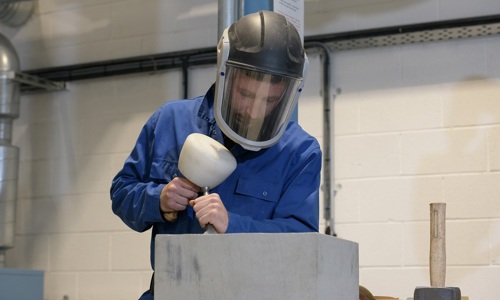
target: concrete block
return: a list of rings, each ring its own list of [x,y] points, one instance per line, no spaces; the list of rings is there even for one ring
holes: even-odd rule
[[[142,285],[142,273],[138,272],[103,272],[83,272],[78,275],[78,297],[69,297],[70,300],[73,299],[137,299],[137,295],[140,295],[145,290]],[[149,274],[151,276],[150,271]]]
[[[341,88],[342,93],[348,93],[356,91],[366,91],[376,89],[392,88],[401,86],[402,77],[401,70],[401,49],[397,47],[377,47],[379,48],[355,49],[348,51],[338,51],[332,56],[332,65],[335,66],[332,75],[332,83],[337,87]]]
[[[147,270],[150,266],[150,259],[149,255],[150,245],[150,236],[146,234],[139,234],[136,232],[127,232],[125,233],[116,233],[111,235],[111,257],[112,255],[111,268],[114,270],[121,270],[125,271],[132,270]],[[132,248],[136,249],[133,254],[129,251]]]
[[[89,43],[101,42],[109,40],[111,31],[110,26],[111,6],[96,6],[92,7],[88,7],[75,10],[61,11],[41,16],[42,24],[48,27],[50,31],[44,34],[47,48],[54,48]]]
[[[500,181],[500,174],[491,172],[491,173],[478,174],[458,176],[448,176],[443,178],[443,199],[451,205],[447,205],[447,218],[452,219],[470,219],[475,218],[479,219],[488,218],[500,218],[500,192],[498,185]],[[490,154],[490,162],[491,160],[491,152]]]
[[[411,85],[434,84],[444,82],[463,81],[473,76],[478,77],[487,76],[487,71],[485,55],[485,45],[478,39],[462,39],[458,40],[444,41],[429,43],[412,45],[401,48],[401,79],[403,85]]]
[[[409,266],[416,266],[426,268],[428,268],[429,262],[429,221],[425,221],[423,222],[407,222],[403,224],[402,243],[402,265]],[[407,291],[409,291],[415,288],[416,285],[420,285],[424,286],[429,284],[429,274],[428,269],[422,281],[416,280],[412,281],[413,287]],[[428,210],[426,214],[429,214]]]
[[[462,0],[439,0],[439,14],[441,19],[445,20],[480,16],[491,15],[500,11],[500,2],[496,1],[488,0],[478,0],[474,1]]]
[[[493,242],[494,238],[500,236],[500,220],[496,221],[491,221],[490,230],[490,235],[489,239]],[[498,266],[500,265],[500,247],[496,247],[496,248],[491,249],[491,264]]]
[[[391,1],[370,1],[370,4],[360,5],[359,7],[355,8],[357,13],[357,23],[358,29],[368,29],[392,26],[397,26],[403,24],[409,24],[422,23],[436,21],[438,17],[438,13],[434,1],[422,1],[409,6],[407,1],[389,0]]]
[[[65,295],[70,299],[77,299],[78,281],[78,277],[77,273],[73,273],[61,272],[63,273],[55,272],[48,272],[45,274],[44,295],[45,299],[56,299],[63,300]]]
[[[209,47],[215,47],[218,40],[216,30],[212,27],[206,25],[199,28],[190,30],[184,30],[176,32],[172,32],[161,34],[149,35],[145,35],[142,40],[142,49],[143,55],[154,53],[171,52],[180,51],[188,49],[193,49]]]
[[[335,219],[336,223],[350,223],[355,222],[360,220],[360,183],[356,181],[337,181],[335,188],[337,192],[335,199]]]
[[[482,78],[478,80],[462,81],[443,85],[443,90],[442,94],[443,100],[443,123],[444,127],[451,127],[489,125],[494,125],[500,123],[500,101],[498,101],[500,92],[500,79],[496,78]]]
[[[454,222],[448,219],[446,226],[446,247],[447,251],[446,260],[448,266],[458,265],[465,266],[477,266],[481,265],[485,266],[489,265],[491,260],[490,256],[492,240],[490,240],[490,222],[487,220],[476,220],[465,222]],[[447,280],[447,285],[453,286],[452,282]],[[471,205],[471,211],[475,208]]]
[[[440,200],[439,195],[442,185],[442,179],[435,177],[428,177],[424,178],[386,178],[374,180],[368,180],[359,182],[359,207],[360,221],[365,222],[386,222],[391,221],[402,222],[412,220],[421,220],[429,218],[429,199]]]
[[[358,21],[356,15],[348,13],[337,8],[322,7],[325,3],[332,4],[337,2],[335,1],[311,1],[306,5],[304,6],[305,12],[305,24],[304,32],[305,36],[353,31],[358,29],[357,23]]]
[[[359,132],[359,104],[360,98],[359,93],[351,93],[343,94],[341,90],[337,90],[331,95],[335,95],[335,99],[333,102],[333,114],[332,118],[333,122],[333,126],[336,136],[344,135],[349,134],[355,134]]]
[[[202,299],[206,300],[217,299],[302,299],[359,300],[359,275],[358,244],[353,242],[317,233],[285,233],[283,234],[240,234],[218,235],[157,235],[155,245],[155,299]]]
[[[442,102],[441,104],[442,93],[441,89],[436,85],[432,86],[407,87],[394,89],[373,91],[360,93],[359,110],[360,126],[360,133],[388,132],[434,128],[439,128],[442,124]]]
[[[401,137],[401,169],[403,174],[437,174],[444,173],[477,172],[486,171],[487,165],[487,132],[474,129],[443,130],[428,132],[419,132],[404,134]]]
[[[335,166],[337,178],[341,179],[365,177],[388,176],[400,175],[400,142],[398,134],[389,134],[385,135],[359,136],[340,137],[335,140]]]
[[[49,251],[50,243],[48,235],[41,235],[23,234],[25,233],[17,235],[15,241],[15,246],[6,251],[6,259],[7,265],[12,267],[14,266],[19,269],[28,269],[47,270],[49,267],[49,259],[50,261]],[[19,221],[23,217],[18,217]],[[22,228],[19,228],[15,230],[22,230]],[[17,231],[22,232],[24,231]]]
[[[110,265],[109,246],[109,236],[106,234],[63,234],[61,235],[54,235],[51,237],[50,254],[51,259],[49,269],[52,271],[99,271],[108,270]]]
[[[496,171],[500,170],[500,127],[495,127],[491,129],[488,138],[488,153],[490,158],[489,163],[489,167],[491,171]]]
[[[336,225],[336,233],[340,236],[353,240],[363,246],[359,251],[359,262],[362,267],[397,267],[401,265],[402,249],[402,236],[401,223],[392,222],[394,223],[363,223],[353,224],[355,223],[339,224]],[[377,249],[375,252],[373,249]]]
[[[492,36],[488,38],[485,38],[486,52],[486,57],[489,77],[500,77],[500,40],[496,36]]]

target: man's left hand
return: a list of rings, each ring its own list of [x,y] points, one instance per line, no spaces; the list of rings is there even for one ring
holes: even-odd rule
[[[221,200],[219,195],[216,193],[211,193],[213,194],[204,195],[195,199],[190,201],[188,204],[192,206],[197,218],[199,221],[201,226],[204,228],[209,224],[213,226],[218,233],[225,233],[227,229],[229,216],[227,211]]]

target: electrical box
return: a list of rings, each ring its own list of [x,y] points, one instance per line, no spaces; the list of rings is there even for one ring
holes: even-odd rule
[[[37,270],[7,269],[0,269],[0,299],[31,300],[43,300],[44,275],[43,271]]]

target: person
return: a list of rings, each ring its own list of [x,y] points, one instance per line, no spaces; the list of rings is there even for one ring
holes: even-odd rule
[[[318,141],[290,119],[303,86],[308,63],[301,39],[295,27],[279,14],[267,11],[262,11],[242,17],[225,30],[217,47],[217,78],[206,94],[192,99],[167,102],[154,112],[144,126],[131,153],[118,173],[113,179],[110,191],[113,212],[118,216],[133,230],[141,232],[151,229],[151,264],[154,270],[154,239],[157,234],[186,234],[203,233],[208,225],[212,225],[218,234],[243,233],[314,232],[319,231],[319,189],[322,155]],[[185,140],[190,133],[204,133],[227,147],[237,160],[237,167],[229,177],[207,195],[202,195],[200,187],[183,177],[178,168],[178,159]],[[153,299],[153,286],[139,299]],[[172,213],[176,213],[176,218],[168,218]]]

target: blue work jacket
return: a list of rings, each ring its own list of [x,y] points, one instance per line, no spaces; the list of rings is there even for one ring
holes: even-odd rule
[[[319,190],[322,155],[317,140],[304,131],[297,123],[291,121],[281,139],[273,146],[256,152],[246,150],[237,144],[230,149],[237,161],[237,168],[225,181],[210,191],[218,193],[229,215],[227,233],[269,232],[317,232],[319,225]],[[151,264],[154,269],[154,239],[156,234],[171,234],[204,233],[191,207],[178,213],[177,222],[168,222],[163,219],[160,209],[160,193],[164,186],[176,176],[182,176],[178,168],[178,161],[181,149],[187,136],[194,132],[208,135],[223,144],[223,135],[215,120],[213,112],[213,85],[206,95],[192,99],[167,102],[156,111],[145,124],[130,155],[126,160],[123,167],[112,181],[111,191],[112,209],[131,229],[142,232],[152,228],[151,251]]]

